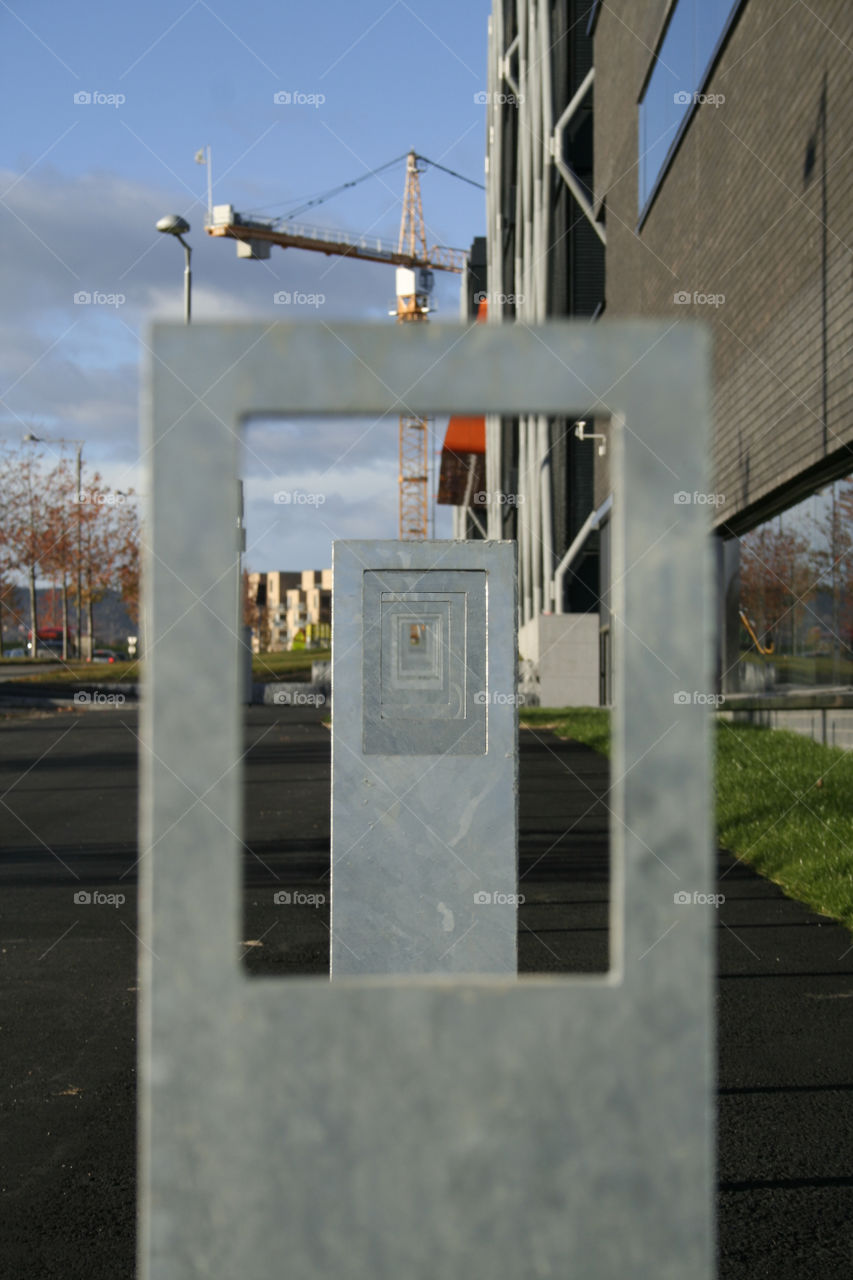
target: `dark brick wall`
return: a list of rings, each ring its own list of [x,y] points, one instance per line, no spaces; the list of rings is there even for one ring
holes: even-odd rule
[[[606,319],[636,315],[707,321],[714,334],[715,425],[713,447],[715,490],[727,496],[716,517],[739,532],[792,501],[798,477],[808,472],[808,486],[853,470],[853,407],[850,352],[853,339],[853,149],[853,4],[850,0],[815,0],[789,8],[776,0],[746,0],[704,93],[725,95],[724,105],[698,107],[642,227],[637,231],[637,100],[669,5],[668,0],[611,0],[601,8],[595,32],[595,195],[606,204]],[[721,306],[675,304],[675,292],[725,295]],[[597,496],[607,490],[607,475],[597,477]]]

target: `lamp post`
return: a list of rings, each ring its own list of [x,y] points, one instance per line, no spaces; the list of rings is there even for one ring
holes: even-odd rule
[[[175,236],[183,246],[185,251],[184,293],[185,309],[185,323],[190,325],[191,319],[191,257],[192,249],[183,238],[184,234],[190,231],[190,224],[180,215],[173,214],[165,216],[158,220],[156,227],[158,231]]]
[[[24,443],[34,443],[74,445],[76,454],[76,530],[77,534],[76,593],[77,646],[78,658],[82,656],[82,505],[81,498],[83,441],[60,438],[41,438],[30,432],[23,437]],[[67,659],[67,625],[63,625],[63,660]],[[33,655],[37,654],[37,637],[34,627],[33,644]]]

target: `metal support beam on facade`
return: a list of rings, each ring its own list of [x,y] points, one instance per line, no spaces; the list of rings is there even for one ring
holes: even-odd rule
[[[612,494],[594,511],[586,519],[559,563],[554,576],[552,595],[555,613],[563,613],[563,590],[565,577],[591,532],[599,527],[602,521],[610,512],[612,505]]]
[[[596,219],[593,207],[577,177],[563,158],[563,136],[566,128],[576,113],[586,95],[592,87],[595,75],[594,68],[590,68],[580,87],[557,121],[551,141],[551,151],[557,168],[602,244],[606,245],[606,231],[602,224]]]
[[[519,0],[510,7],[504,0],[494,0],[489,25],[487,135],[487,271],[490,300],[488,323],[541,324],[558,308],[564,313],[578,306],[569,274],[575,271],[574,247],[567,250],[558,264],[563,275],[555,281],[555,240],[566,240],[565,228],[554,231],[556,211],[582,226],[584,238],[599,247],[605,243],[604,226],[595,219],[584,185],[569,161],[580,113],[588,111],[595,70],[583,70],[590,53],[569,0],[564,15],[548,0]],[[517,526],[519,541],[519,600],[521,625],[551,607],[555,562],[585,511],[568,508],[586,498],[582,488],[568,486],[566,466],[577,464],[577,455],[564,448],[558,471],[552,449],[556,431],[547,417],[522,413],[517,422]],[[515,458],[503,456],[507,435],[498,419],[487,416],[487,525],[489,538],[506,537],[507,511],[496,496],[506,489]],[[587,235],[586,218],[596,237]],[[574,202],[567,215],[564,207],[569,200]]]

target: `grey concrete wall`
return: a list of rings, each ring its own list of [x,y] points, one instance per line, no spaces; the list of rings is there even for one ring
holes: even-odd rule
[[[597,613],[584,614],[544,615],[540,620],[540,645],[539,668],[541,705],[546,706],[582,706],[599,705],[599,647],[599,619]]]
[[[522,658],[534,664],[537,674],[537,694],[541,705],[558,707],[599,705],[599,617],[597,613],[582,614],[541,614],[519,630],[519,652]]]

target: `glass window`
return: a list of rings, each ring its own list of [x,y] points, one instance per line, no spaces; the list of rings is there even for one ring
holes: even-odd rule
[[[643,210],[665,165],[682,125],[700,92],[722,36],[741,0],[677,0],[640,105],[639,120],[639,208]]]
[[[729,685],[751,693],[803,690],[821,686],[848,687],[853,685],[853,477],[832,484],[740,538],[740,587],[738,608],[739,650],[735,658],[738,678]]]

